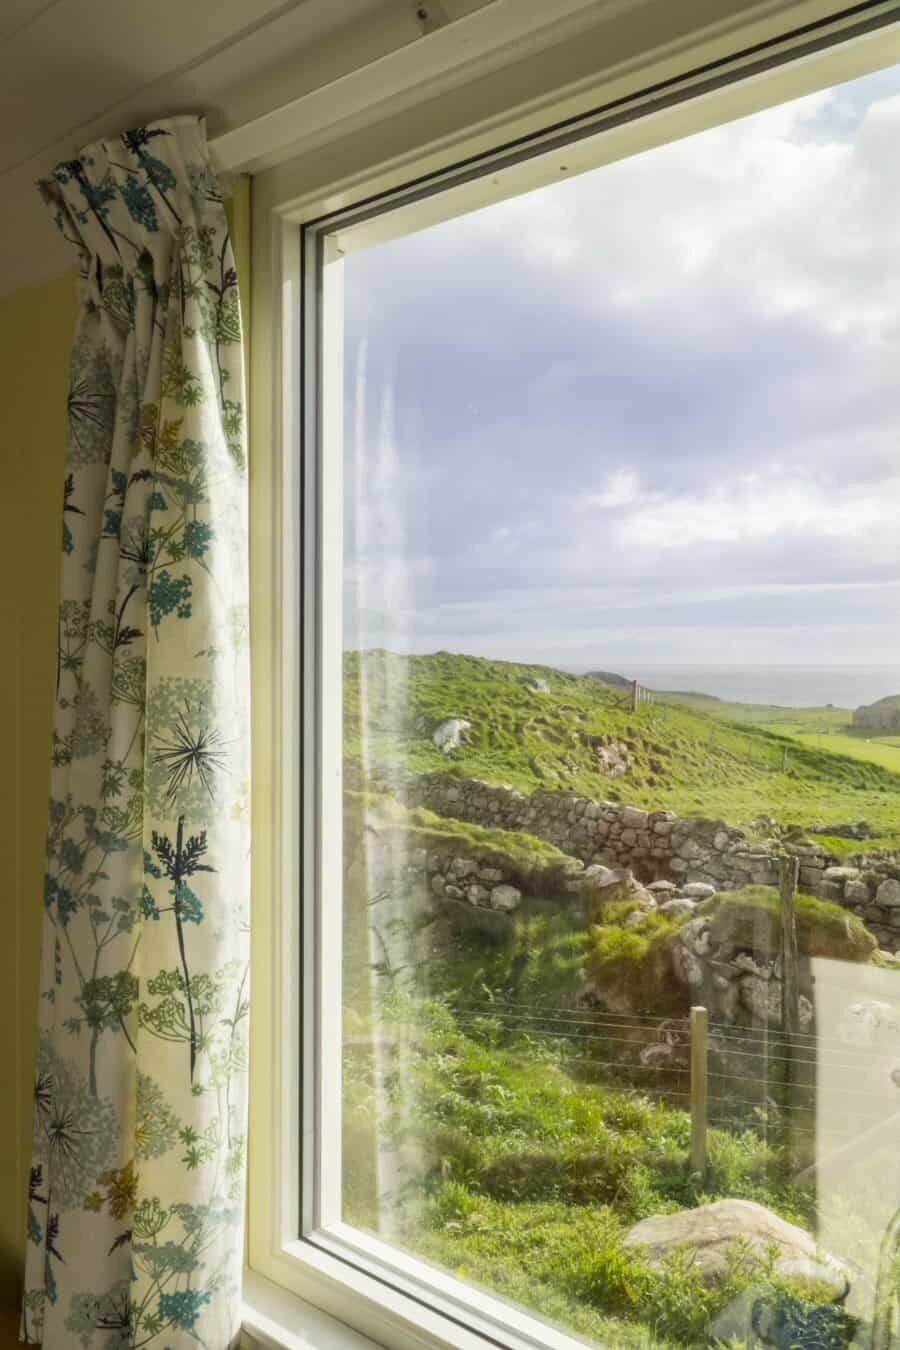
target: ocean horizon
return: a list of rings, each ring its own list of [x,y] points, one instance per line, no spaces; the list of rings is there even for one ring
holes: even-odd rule
[[[707,694],[726,701],[794,707],[822,707],[830,705],[851,709],[900,692],[900,665],[840,666],[827,667],[797,666],[739,666],[663,665],[605,666],[599,661],[595,666],[582,667],[580,674],[589,669],[608,669],[638,681],[649,689]]]

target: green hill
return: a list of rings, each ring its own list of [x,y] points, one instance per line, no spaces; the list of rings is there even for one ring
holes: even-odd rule
[[[542,788],[721,818],[746,827],[762,812],[785,824],[868,820],[889,844],[900,835],[900,773],[865,756],[869,744],[842,736],[844,754],[806,742],[780,728],[776,717],[725,716],[738,707],[700,698],[684,704],[671,695],[630,711],[628,691],[594,675],[574,675],[547,666],[521,664],[445,652],[409,657],[376,650],[345,655],[345,748],[348,756],[373,764],[400,764],[415,770],[443,770],[515,786],[525,791]],[[432,742],[433,728],[449,717],[470,722],[460,747],[446,754]],[[604,753],[627,764],[620,776],[610,777],[603,767]],[[806,710],[791,710],[798,726]]]

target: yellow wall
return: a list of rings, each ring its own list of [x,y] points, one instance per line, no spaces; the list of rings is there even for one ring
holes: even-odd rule
[[[75,272],[0,300],[0,386],[3,525],[0,534],[0,857],[3,861],[1,910],[6,920],[0,932],[0,1134],[0,1348],[13,1345],[12,1319],[24,1256],[26,1186],[30,1155],[32,1065],[36,1019],[43,868],[54,681],[68,360],[77,308]],[[240,286],[245,294],[249,263],[249,179],[239,179],[229,208]]]
[[[0,383],[3,414],[2,455],[3,512],[0,623],[0,744],[3,748],[0,783],[0,855],[4,860],[3,910],[6,916],[0,948],[0,1022],[4,1030],[0,1075],[0,1271],[3,1302],[14,1297],[23,1252],[33,1050],[42,905],[43,843],[46,822],[55,656],[68,358],[76,315],[76,284],[74,272],[38,287],[26,289],[0,301]]]

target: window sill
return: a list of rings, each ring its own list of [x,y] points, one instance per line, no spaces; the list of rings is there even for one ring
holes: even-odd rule
[[[245,1267],[243,1289],[243,1337],[240,1350],[381,1350],[379,1344],[349,1327],[335,1318]]]

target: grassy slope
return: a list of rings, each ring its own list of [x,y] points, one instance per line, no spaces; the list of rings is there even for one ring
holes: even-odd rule
[[[798,730],[809,723],[782,720],[781,712],[816,720],[820,710],[765,710],[761,723],[743,706],[686,694],[687,703],[660,700],[630,713],[625,692],[596,679],[551,669],[447,653],[409,658],[374,652],[345,657],[345,743],[350,756],[359,756],[362,746],[360,710],[365,696],[366,756],[370,763],[400,763],[417,770],[441,769],[510,784],[526,791],[543,788],[716,817],[746,825],[763,812],[786,824],[869,820],[890,844],[897,833],[900,769],[872,761],[872,747],[862,739],[840,736],[841,754],[798,739]],[[627,774],[613,781],[601,773],[590,738],[608,735],[627,742],[632,763]],[[429,732],[439,719],[456,716],[472,722],[461,749],[446,755],[433,746]],[[550,692],[537,693],[521,682],[528,677],[546,680]],[[837,736],[841,710],[821,710],[832,718],[830,735]],[[789,772],[780,772],[782,747],[789,748]]]
[[[720,721],[753,727],[795,740],[800,744],[880,765],[895,773],[900,773],[900,736],[867,731],[853,727],[851,710],[833,706],[800,708],[730,702],[697,693],[666,692],[660,696],[667,704],[688,707]]]

